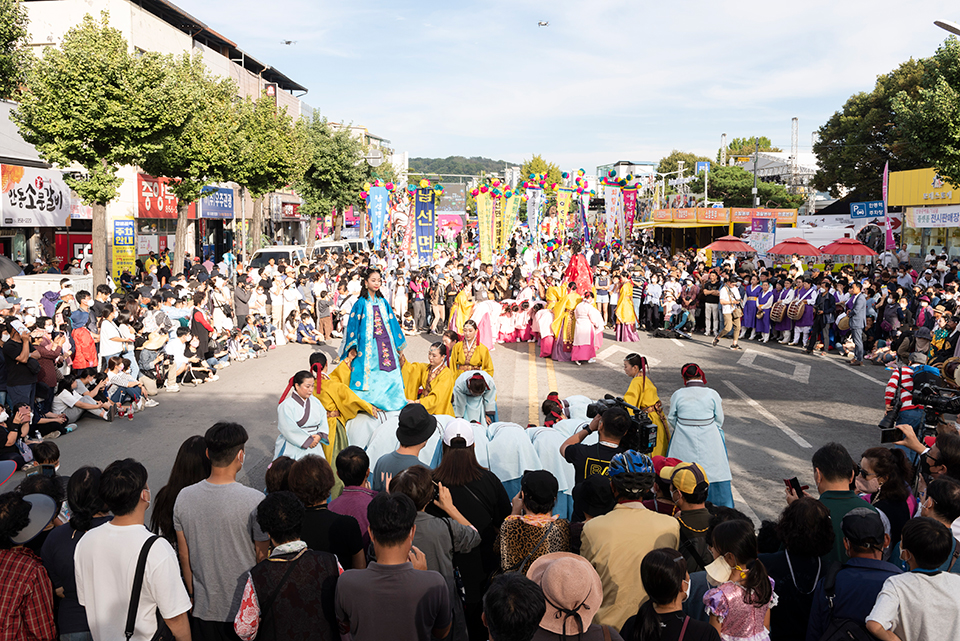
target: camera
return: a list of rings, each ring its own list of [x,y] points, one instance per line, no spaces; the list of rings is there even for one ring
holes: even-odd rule
[[[625,449],[634,450],[640,453],[649,454],[657,446],[657,427],[650,419],[645,411],[607,393],[604,398],[589,404],[586,409],[587,417],[591,419],[601,415],[608,410],[617,407],[626,410],[632,410],[631,421],[631,428],[621,440],[621,444]]]
[[[925,411],[925,425],[924,434],[918,435],[921,439],[925,436],[935,434],[935,429],[943,414],[960,414],[960,390],[936,386],[926,382],[921,386],[919,391],[915,390],[913,396],[915,404],[922,405]]]

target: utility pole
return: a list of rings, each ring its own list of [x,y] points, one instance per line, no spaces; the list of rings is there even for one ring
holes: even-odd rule
[[[726,133],[721,134],[720,166],[726,166],[727,162],[727,154]]]
[[[754,198],[754,209],[759,208],[758,178],[757,177],[758,165],[759,143],[758,137],[755,137],[755,147],[754,170],[754,185],[752,191]]]

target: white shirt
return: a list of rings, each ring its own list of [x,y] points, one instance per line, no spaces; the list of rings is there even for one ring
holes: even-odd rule
[[[719,298],[721,306],[721,312],[724,314],[731,314],[741,299],[740,292],[738,288],[727,285],[724,285],[720,290]]]
[[[73,408],[78,401],[82,400],[82,395],[76,391],[68,389],[65,389],[54,397],[52,405],[52,411],[57,414],[61,414],[68,408]]]
[[[944,572],[932,576],[917,572],[910,572],[889,577],[884,583],[874,606],[866,620],[878,622],[885,630],[892,630],[902,639],[935,639],[939,641],[960,640],[960,608],[957,608],[956,596],[960,591],[960,575]]]
[[[121,337],[121,333],[115,322],[104,319],[101,324],[100,329],[100,345],[99,354],[101,358],[107,357],[120,354],[124,348],[124,343],[111,339]]]
[[[174,356],[174,363],[177,369],[188,362],[188,360],[185,355],[185,344],[177,337],[168,341],[164,347],[164,352]]]
[[[116,526],[108,522],[87,532],[77,544],[75,554],[75,574],[79,603],[85,607],[88,624],[94,639],[107,640],[123,639],[127,612],[138,558],[143,545],[152,535],[144,525]],[[133,637],[133,641],[149,641],[156,631],[156,611],[158,607],[163,618],[170,619],[188,611],[192,605],[182,581],[177,555],[168,541],[162,538],[154,543],[148,555]]]

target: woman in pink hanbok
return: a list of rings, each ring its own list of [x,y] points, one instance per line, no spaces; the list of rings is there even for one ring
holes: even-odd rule
[[[571,359],[579,365],[584,361],[589,362],[594,362],[602,341],[602,334],[604,322],[601,312],[593,305],[594,300],[593,293],[589,291],[584,294],[582,302],[578,304],[574,311],[575,321],[575,326]]]
[[[502,312],[499,321],[499,329],[497,339],[497,343],[511,343],[516,341],[515,314],[515,302],[508,299],[500,300],[502,307]]]
[[[552,310],[548,307],[545,307],[536,314],[534,321],[534,331],[539,332],[540,354],[541,358],[549,358],[553,349],[554,343],[554,338],[552,328],[554,317]]]

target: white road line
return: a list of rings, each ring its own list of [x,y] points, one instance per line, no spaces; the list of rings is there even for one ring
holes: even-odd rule
[[[812,445],[804,439],[774,415],[763,407],[756,401],[751,398],[734,384],[727,381],[723,381],[730,389],[749,405],[754,408],[757,412],[766,418],[770,424],[778,428],[799,445],[805,448],[812,448]]]
[[[879,380],[871,376],[848,365],[848,361],[841,361],[835,360],[829,357],[822,357],[822,359],[844,369],[846,371],[884,387],[887,385],[886,381]]]
[[[761,520],[732,483],[731,484],[731,492],[734,500],[735,508],[750,518],[758,529],[761,525]]]
[[[669,339],[675,344],[680,347],[684,347],[683,343],[678,339],[674,338]]]
[[[769,353],[763,353],[750,349],[746,349],[744,354],[738,362],[740,366],[750,367],[751,369],[795,381],[802,384],[808,384],[811,370],[811,366],[807,364],[801,363]],[[794,372],[789,374],[757,365],[755,361],[759,357],[764,358],[790,365],[794,368]]]

